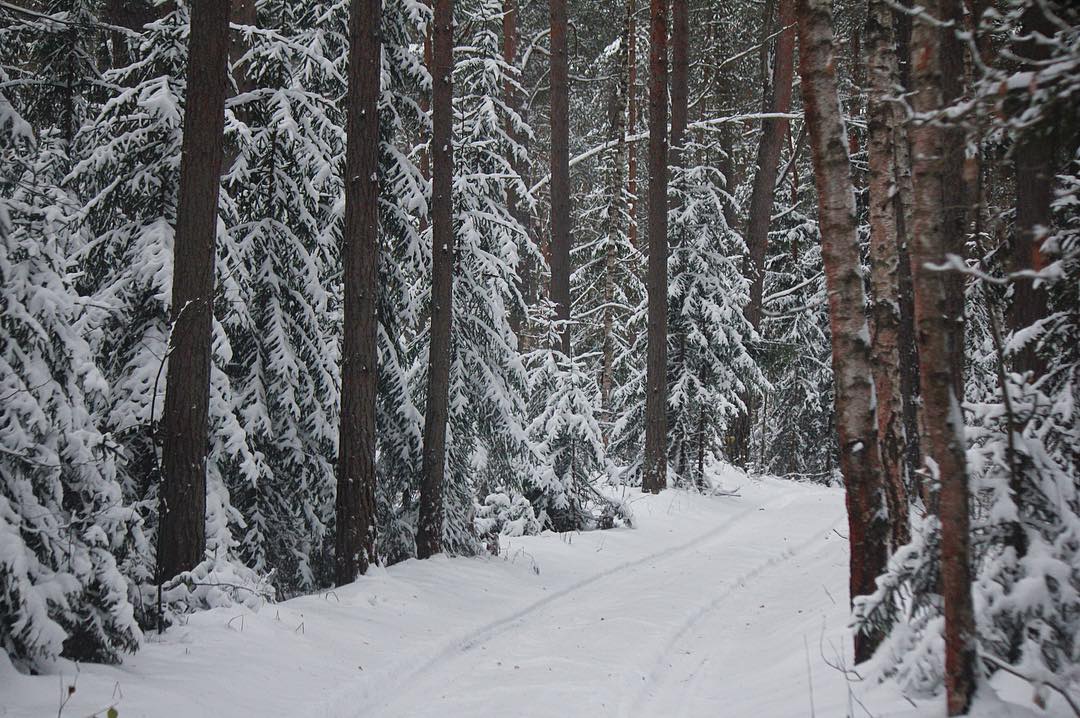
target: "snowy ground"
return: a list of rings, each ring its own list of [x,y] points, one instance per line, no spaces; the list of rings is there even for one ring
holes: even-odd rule
[[[54,676],[17,675],[0,654],[0,716],[55,716],[69,685],[77,686],[61,716],[103,715],[113,705],[120,716],[399,717],[727,716],[759,718],[943,715],[940,702],[915,707],[888,688],[849,683],[838,668],[848,660],[846,523],[841,491],[772,480],[752,481],[730,473],[724,479],[740,496],[703,496],[670,490],[658,496],[631,495],[639,528],[504,540],[501,557],[412,561],[373,573],[350,587],[252,610],[238,608],[209,611],[157,637],[120,667],[58,665]],[[992,710],[988,701],[978,715],[1022,715]],[[1022,694],[1023,686],[1006,686],[1006,693]]]

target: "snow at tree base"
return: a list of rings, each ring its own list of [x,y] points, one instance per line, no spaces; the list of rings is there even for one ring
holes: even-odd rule
[[[0,716],[417,716],[1080,717],[1080,5],[1064,0],[239,0],[0,0]]]

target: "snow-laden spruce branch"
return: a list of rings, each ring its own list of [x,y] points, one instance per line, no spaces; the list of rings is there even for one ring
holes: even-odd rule
[[[730,123],[748,121],[772,119],[801,119],[801,113],[755,113],[751,114],[738,115],[716,118],[694,122],[688,125],[688,130],[700,129]],[[569,166],[572,167],[618,145],[622,142],[637,142],[647,139],[649,135],[648,131],[625,135],[619,139],[609,140],[569,159]],[[535,183],[529,190],[529,194],[534,194],[550,182],[551,177],[549,173]]]

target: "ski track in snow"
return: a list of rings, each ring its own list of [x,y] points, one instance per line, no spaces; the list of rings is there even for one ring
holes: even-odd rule
[[[816,532],[797,546],[769,559],[736,578],[716,597],[705,603],[671,633],[670,637],[659,652],[646,681],[629,710],[621,710],[619,715],[685,715],[682,709],[688,702],[687,688],[676,689],[680,710],[672,714],[670,705],[653,708],[659,702],[658,698],[671,688],[677,674],[673,675],[671,657],[679,643],[690,630],[713,617],[717,611],[728,604],[732,596],[738,591],[747,589],[747,585],[767,571],[786,563],[820,540],[820,532]],[[706,655],[684,679],[677,682],[694,686],[702,674],[702,670],[709,659]],[[834,528],[839,521],[834,519],[826,529]]]
[[[525,607],[501,618],[471,630],[445,644],[443,648],[417,668],[399,679],[391,686],[380,686],[380,692],[389,692],[394,696],[402,695],[402,689],[415,685],[416,680],[444,662],[468,652],[512,629],[525,625],[528,617],[556,602],[568,598],[602,580],[698,548],[704,542],[715,539],[729,532],[739,523],[768,506],[789,501],[788,497],[780,496],[745,509],[726,522],[690,540],[637,559],[627,561],[557,590]],[[345,706],[356,697],[343,695],[335,702]],[[399,701],[393,700],[380,706],[378,710],[385,712]]]
[[[666,591],[693,591],[689,585],[665,583],[657,571],[684,557],[687,563],[674,567],[681,578],[716,569],[716,565],[701,560],[699,554],[713,546],[719,550],[740,543],[727,541],[731,534],[751,523],[755,528],[746,529],[745,539],[760,539],[766,536],[757,525],[774,523],[771,512],[812,496],[820,502],[820,493],[799,487],[790,494],[783,494],[752,505],[729,518],[722,524],[692,539],[597,573],[551,594],[507,616],[475,629],[451,642],[416,669],[405,675],[393,688],[379,690],[390,698],[352,714],[358,716],[384,717],[408,715],[470,715],[469,709],[450,709],[431,698],[441,689],[457,685],[461,677],[483,674],[485,657],[477,650],[501,638],[512,639],[515,631],[525,634],[517,639],[524,644],[536,643],[536,637],[527,634],[536,631],[550,634],[551,620],[572,619],[583,606],[593,606],[608,599],[609,594],[627,596],[638,586],[656,586]],[[672,630],[647,662],[654,667],[641,676],[641,689],[623,691],[617,716],[669,715],[669,706],[650,706],[650,700],[664,680],[662,667],[682,636],[695,625],[720,608],[735,591],[747,588],[760,574],[787,561],[805,547],[820,541],[823,534],[842,520],[842,513],[830,512],[826,521],[816,527],[796,549],[785,548],[778,553],[771,546],[764,549],[766,558],[727,582],[721,593],[695,610]],[[625,592],[613,591],[612,581],[625,582],[629,577],[635,581]],[[579,595],[594,587],[598,596]],[[598,710],[610,712],[616,707],[604,704]],[[624,696],[638,696],[628,707]],[[628,614],[634,610],[632,603],[624,608]],[[529,658],[543,660],[543,654]]]

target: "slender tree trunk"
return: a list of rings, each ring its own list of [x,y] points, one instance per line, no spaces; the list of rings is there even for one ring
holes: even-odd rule
[[[192,1],[187,94],[184,118],[180,182],[174,245],[174,266],[171,309],[173,322],[162,423],[163,443],[158,554],[159,581],[195,567],[203,558],[205,547],[206,470],[216,236],[223,147],[223,136],[229,38],[229,2],[220,0],[196,0]]]
[[[667,0],[651,0],[649,106],[649,175],[648,214],[649,246],[647,279],[648,315],[646,405],[646,437],[642,489],[656,494],[666,486],[667,420],[666,410],[667,392],[667,179],[668,166],[667,125],[668,111]]]
[[[908,502],[904,479],[905,434],[901,390],[899,337],[900,329],[899,296],[899,229],[902,224],[897,175],[895,144],[908,142],[901,128],[894,103],[887,99],[894,95],[899,77],[895,52],[892,9],[882,0],[870,0],[867,13],[866,34],[866,62],[870,83],[867,106],[868,135],[870,244],[871,276],[874,296],[871,306],[871,349],[877,405],[878,440],[889,515],[893,549],[907,544],[910,538]]]
[[[1041,250],[1045,229],[1050,228],[1058,122],[1051,112],[1038,122],[1019,131],[1013,151],[1016,187],[1016,214],[1012,239],[1012,271],[1037,270],[1045,268],[1046,260]],[[1037,4],[1027,8],[1022,15],[1022,33],[1026,39],[1017,43],[1016,52],[1028,65],[1027,69],[1034,69],[1049,56],[1048,45],[1038,42],[1037,37],[1052,38],[1056,29]],[[1013,332],[1027,328],[1048,314],[1047,297],[1044,288],[1035,286],[1034,280],[1024,278],[1014,281],[1012,309],[1009,318]],[[1036,342],[1030,341],[1016,356],[1015,369],[1020,372],[1030,372],[1036,380],[1045,372],[1045,364],[1036,351]],[[1019,101],[1022,109],[1028,107],[1026,98]]]
[[[633,134],[638,128],[637,55],[636,0],[627,0],[627,78],[628,86],[627,101],[628,105],[627,122],[628,131]],[[639,246],[637,215],[638,196],[636,143],[629,143],[627,149],[627,172],[628,214],[629,220],[628,233],[630,245],[635,248]]]
[[[684,147],[688,121],[688,85],[689,63],[689,12],[687,0],[671,0],[672,23],[671,40],[671,137],[669,166],[683,168],[685,159]]]
[[[345,233],[343,239],[344,303],[340,425],[336,509],[336,584],[341,585],[354,581],[376,558],[375,490],[376,486],[375,452],[376,440],[378,244],[379,102],[381,65],[381,0],[351,0],[348,79],[345,203]]]
[[[746,316],[756,330],[761,325],[762,299],[769,226],[775,199],[779,161],[785,137],[789,131],[789,121],[785,119],[768,119],[762,121],[762,131],[757,153],[756,172],[752,189],[746,238],[749,254],[749,273],[752,279],[749,302],[746,309]],[[786,113],[790,111],[792,95],[795,39],[795,0],[779,0],[779,23],[783,29],[777,41],[771,92],[763,109],[769,113]]]
[[[550,124],[551,145],[550,162],[551,181],[550,186],[551,226],[551,299],[555,303],[557,318],[560,322],[560,349],[567,357],[571,355],[570,309],[571,239],[569,157],[569,105],[566,0],[550,0],[550,101],[551,105]]]
[[[779,161],[785,137],[789,131],[789,121],[785,119],[768,119],[762,121],[762,130],[758,149],[755,175],[751,194],[748,221],[745,237],[748,253],[745,271],[751,280],[749,301],[745,309],[745,315],[756,331],[760,327],[762,312],[762,301],[769,226],[775,199]],[[785,113],[790,112],[793,84],[795,36],[795,0],[779,0],[779,20],[782,31],[777,41],[771,88],[766,94],[762,109],[768,113]],[[749,460],[752,394],[747,392],[741,397],[746,410],[736,418],[734,426],[735,452],[737,462],[743,465]]]
[[[623,229],[625,198],[624,176],[623,171],[628,142],[626,142],[627,74],[623,71],[616,82],[609,106],[609,122],[612,141],[616,142],[611,160],[611,196],[607,210],[607,224],[608,240],[605,259],[603,329],[602,349],[601,390],[601,406],[605,416],[610,416],[615,354],[615,312],[613,307],[617,260],[616,247]],[[628,53],[629,22],[624,27],[620,53],[620,67],[624,67]]]
[[[432,217],[432,289],[429,363],[422,463],[422,478],[417,535],[417,554],[420,559],[441,552],[444,515],[444,495],[450,366],[452,358],[452,296],[456,238],[453,223],[452,191],[453,175],[452,97],[453,45],[453,0],[434,0],[432,71],[432,120],[433,126],[431,148],[433,180]]]
[[[532,269],[531,258],[523,253],[518,266],[518,287],[525,306],[513,308],[510,314],[510,322],[512,330],[519,341],[519,347],[523,352],[526,348],[523,332],[527,320]],[[502,33],[502,55],[508,69],[516,66],[519,37],[517,0],[503,0]],[[528,231],[529,221],[528,211],[523,211],[515,186],[511,184],[507,191],[507,203],[510,214]],[[503,91],[504,101],[509,109],[516,113],[521,114],[521,97],[513,77],[508,75],[504,81]],[[516,142],[521,142],[523,138],[519,137],[512,121],[507,118],[504,129],[508,136]],[[512,165],[519,174],[525,174],[516,158],[510,158]]]
[[[886,566],[887,523],[883,520],[883,491],[878,450],[870,351],[851,173],[847,149],[848,143],[837,91],[830,0],[798,0],[801,85],[813,159],[824,265],[829,302],[840,462],[846,488],[850,546],[850,597],[866,595],[875,591],[875,580]],[[857,663],[868,659],[882,636],[859,634],[855,641],[855,658]]]
[[[962,715],[967,711],[975,688],[975,663],[974,629],[969,561],[969,509],[962,420],[952,364],[964,355],[955,315],[961,310],[953,305],[944,273],[928,269],[929,264],[942,264],[949,249],[947,217],[948,186],[946,134],[940,125],[922,121],[912,128],[914,188],[914,223],[910,248],[921,375],[923,445],[932,482],[939,485],[942,555],[942,588],[945,606],[946,680],[948,715]],[[912,34],[913,106],[917,114],[933,113],[945,106],[942,48],[943,36],[953,32],[924,21],[916,21]],[[928,0],[924,11],[935,19],[952,17],[956,0]]]

